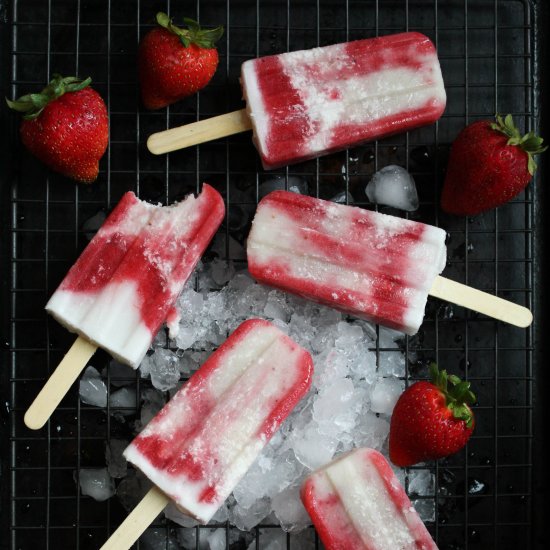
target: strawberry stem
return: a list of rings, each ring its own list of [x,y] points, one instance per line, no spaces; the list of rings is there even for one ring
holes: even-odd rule
[[[473,414],[469,406],[476,401],[475,395],[470,389],[470,382],[461,380],[457,375],[448,375],[446,370],[440,371],[436,363],[431,363],[430,370],[432,382],[442,393],[445,397],[447,406],[453,414],[454,418],[465,421],[467,428],[471,428],[473,424]]]
[[[511,115],[509,114],[503,119],[501,115],[497,114],[495,123],[491,123],[491,128],[502,133],[508,137],[507,145],[518,146],[528,154],[528,169],[530,174],[534,176],[537,166],[533,156],[543,152],[548,149],[548,146],[543,146],[544,139],[538,136],[532,131],[522,136],[514,123]]]
[[[58,74],[54,74],[51,81],[40,93],[34,94],[27,94],[13,101],[6,98],[6,102],[11,109],[24,114],[23,118],[28,120],[37,118],[49,102],[57,99],[67,92],[74,92],[79,91],[89,86],[92,81],[90,77],[83,80],[76,77],[63,77]]]
[[[202,29],[197,21],[190,18],[184,18],[184,21],[188,28],[183,29],[173,24],[172,19],[165,12],[158,12],[156,16],[156,22],[162,27],[168,30],[179,37],[181,42],[185,47],[189,47],[190,44],[194,44],[200,47],[209,49],[215,47],[215,43],[220,39],[223,34],[224,30],[223,26],[219,26],[213,29]]]

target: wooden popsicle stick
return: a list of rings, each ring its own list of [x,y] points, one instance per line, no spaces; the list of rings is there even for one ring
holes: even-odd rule
[[[100,550],[128,550],[149,526],[160,512],[165,508],[169,501],[168,497],[156,487],[152,487],[148,492],[101,548]]]
[[[443,277],[438,276],[435,280],[429,292],[430,295],[455,304],[484,314],[488,316],[516,326],[524,328],[529,326],[532,322],[533,316],[530,310],[524,307],[496,296],[470,287]]]
[[[47,421],[84,368],[87,362],[97,349],[96,345],[79,336],[64,357],[50,377],[25,414],[24,418],[24,422],[27,427],[34,430],[40,429]]]
[[[147,146],[150,152],[157,155],[173,151],[231,135],[249,130],[252,128],[250,119],[245,109],[240,110],[185,125],[153,134],[147,139]]]

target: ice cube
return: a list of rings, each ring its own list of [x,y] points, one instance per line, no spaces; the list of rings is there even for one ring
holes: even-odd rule
[[[274,512],[282,527],[286,531],[296,531],[301,530],[310,525],[311,520],[300,499],[300,485],[298,484],[289,487],[277,495],[272,498],[272,507]]]
[[[196,528],[182,528],[177,530],[177,538],[180,545],[184,550],[195,550],[197,547],[198,534]]]
[[[130,443],[126,440],[112,439],[106,444],[105,456],[109,473],[113,478],[123,478],[127,472],[127,462],[122,453],[128,445]]]
[[[340,321],[337,326],[338,336],[335,342],[336,347],[346,352],[351,351],[354,346],[361,341],[362,341],[364,336],[361,325]]]
[[[271,449],[267,449],[257,459],[233,491],[233,495],[238,504],[244,508],[250,508],[258,498],[266,497],[269,498],[283,490],[298,477],[302,469],[297,463],[292,452],[278,453],[272,458],[266,455]]]
[[[113,480],[110,476],[107,468],[95,469],[82,468],[79,472],[79,483],[82,494],[87,495],[98,501],[104,501],[115,495],[115,485]]]
[[[371,407],[373,412],[382,414],[391,415],[394,407],[398,399],[402,393],[405,387],[405,383],[401,380],[392,378],[380,378],[373,386],[370,393]]]
[[[435,489],[435,475],[428,470],[422,469],[420,470],[410,470],[408,477],[408,492],[410,495],[421,496],[433,496]]]
[[[381,450],[385,443],[389,432],[390,424],[385,418],[379,417],[370,411],[363,410],[357,420],[357,429],[354,433],[355,446],[360,447],[369,447],[377,450]]]
[[[135,382],[136,376],[134,370],[112,358],[109,364],[109,366],[102,371],[103,377],[108,379],[111,386],[118,387],[129,385]]]
[[[148,388],[142,391],[141,396],[140,425],[137,429],[141,429],[146,426],[153,417],[161,410],[165,403],[165,399],[162,393],[157,390]]]
[[[407,211],[413,211],[418,209],[419,205],[418,195],[413,177],[402,167],[395,165],[389,165],[375,173],[366,187],[366,194],[370,201],[376,204],[389,206]]]
[[[173,501],[170,501],[164,510],[164,515],[170,520],[182,526],[187,528],[191,528],[196,526],[200,524],[200,522],[193,518],[185,514],[177,507]]]
[[[87,404],[99,407],[106,407],[107,403],[107,388],[98,371],[94,367],[90,366],[86,368],[86,369],[79,383],[79,393],[81,401]]]
[[[180,328],[175,340],[178,348],[182,349],[186,349],[191,348],[198,338],[198,327],[194,326],[184,326],[180,325]]]
[[[212,516],[211,522],[218,523],[225,523],[228,519],[228,508],[226,503],[224,503],[216,512],[213,517]]]
[[[226,530],[223,528],[219,528],[213,530],[207,537],[207,542],[209,546],[210,550],[226,550]]]
[[[255,502],[250,508],[245,508],[237,504],[230,508],[229,521],[239,529],[243,531],[248,531],[257,525],[265,517],[270,513],[271,509],[270,499],[266,498],[262,498],[255,501]]]
[[[145,475],[138,470],[129,469],[127,476],[117,485],[116,493],[124,509],[129,512],[135,508],[135,507],[150,489],[152,484]]]
[[[324,388],[315,402],[313,408],[313,416],[319,425],[319,429],[322,434],[335,437],[341,432],[349,431],[353,429],[355,423],[355,419],[362,405],[361,401],[356,393],[353,382],[348,378],[340,378],[333,381]]]
[[[176,386],[179,380],[180,373],[179,370],[179,359],[175,353],[168,349],[160,348],[156,348],[153,354],[146,356],[141,363],[140,368],[143,377],[149,375],[152,383],[154,387],[162,391],[166,391]]]
[[[122,388],[110,394],[109,403],[112,413],[115,412],[123,416],[130,416],[136,414],[136,391],[134,387],[131,388],[127,387],[122,387]]]
[[[289,321],[292,311],[286,299],[286,295],[281,292],[274,290],[269,292],[266,305],[263,312],[266,318],[272,320],[277,319],[286,323]]]
[[[435,522],[435,499],[431,498],[426,499],[420,499],[412,500],[412,503],[423,522]]]
[[[341,191],[331,198],[330,201],[341,204],[352,204],[354,203],[354,199],[351,193],[345,191]]]
[[[404,377],[406,374],[405,355],[401,351],[383,352],[381,350],[379,357],[378,375],[384,377]]]
[[[286,550],[287,547],[286,542],[286,535],[282,530],[270,528],[262,528],[258,530],[259,544],[259,548],[262,550]],[[248,546],[247,550],[257,550],[256,541],[254,541]]]
[[[398,342],[404,339],[405,335],[401,332],[385,327],[379,327],[379,336],[378,343],[380,348],[391,349],[399,349]]]

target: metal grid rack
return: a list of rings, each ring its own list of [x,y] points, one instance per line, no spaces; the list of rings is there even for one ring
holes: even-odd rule
[[[74,387],[44,429],[33,433],[22,424],[23,412],[71,342],[71,336],[43,313],[43,304],[86,243],[82,223],[101,209],[109,209],[126,190],[133,189],[144,199],[169,203],[209,180],[225,197],[229,215],[222,231],[242,241],[247,231],[238,220],[255,205],[259,185],[271,176],[262,171],[249,137],[243,135],[155,158],[146,151],[145,140],[150,133],[241,107],[238,77],[240,64],[250,57],[414,29],[429,35],[437,45],[449,99],[446,113],[436,125],[276,172],[285,179],[298,175],[309,182],[309,193],[326,199],[344,190],[367,207],[364,186],[373,171],[393,162],[411,169],[418,186],[422,206],[413,218],[444,227],[449,235],[447,276],[532,307],[537,263],[534,239],[535,183],[509,204],[470,220],[443,215],[437,206],[449,145],[464,124],[500,112],[510,112],[526,131],[538,127],[536,34],[538,3],[515,0],[369,0],[206,1],[186,4],[124,0],[15,0],[8,5],[0,2],[2,42],[2,90],[9,98],[40,89],[53,72],[91,76],[109,108],[111,136],[98,181],[90,186],[77,186],[44,168],[19,146],[15,118],[2,111],[3,144],[2,157],[2,254],[5,259],[2,391],[8,409],[2,409],[2,529],[0,548],[97,548],[126,514],[115,498],[101,504],[80,495],[72,476],[82,467],[104,467],[103,444],[119,430],[108,412],[81,405]],[[533,329],[519,330],[431,299],[421,333],[406,340],[407,383],[425,374],[423,364],[431,358],[470,379],[478,394],[476,433],[465,450],[434,465],[436,513],[430,528],[441,549],[533,548],[533,412],[534,360]],[[136,46],[158,10],[199,18],[204,25],[224,24],[226,32],[219,46],[220,64],[212,83],[201,93],[160,112],[147,112],[139,105],[135,61]],[[102,368],[109,360],[100,352],[91,363]],[[298,549],[291,534],[282,536],[288,548]],[[262,534],[256,529],[256,549],[262,548]],[[170,532],[171,525],[160,523],[161,532]]]

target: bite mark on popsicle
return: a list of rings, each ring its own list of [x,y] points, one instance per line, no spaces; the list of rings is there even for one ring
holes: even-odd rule
[[[119,360],[136,368],[163,322],[168,321],[175,328],[174,302],[223,219],[225,208],[221,194],[205,183],[199,197],[189,196],[182,202],[166,207],[155,206],[138,200],[132,192],[126,193],[68,273],[46,306],[46,310],[71,330],[77,332],[92,342],[104,348]]]

